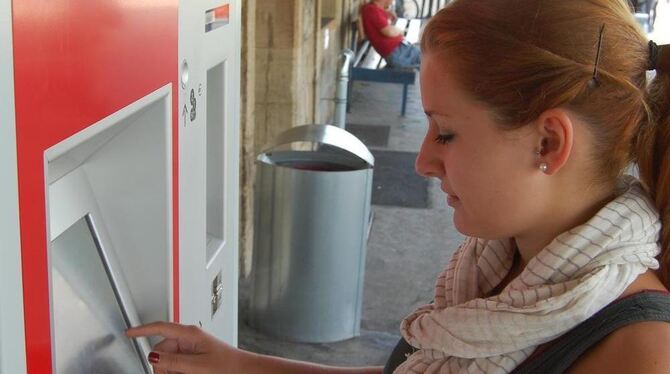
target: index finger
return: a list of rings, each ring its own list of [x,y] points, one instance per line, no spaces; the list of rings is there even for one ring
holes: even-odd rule
[[[140,337],[159,336],[171,339],[183,339],[191,337],[193,334],[192,328],[190,327],[179,324],[166,322],[154,322],[148,324],[131,328],[126,331],[126,335],[130,337]]]

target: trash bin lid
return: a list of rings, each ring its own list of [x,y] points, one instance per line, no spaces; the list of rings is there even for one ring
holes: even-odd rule
[[[275,138],[272,142],[265,146],[263,152],[258,156],[258,160],[265,163],[289,166],[293,162],[313,160],[314,161],[327,161],[356,169],[365,168],[372,168],[374,164],[374,157],[369,150],[357,137],[345,130],[335,126],[320,124],[311,124],[292,128],[285,131]]]

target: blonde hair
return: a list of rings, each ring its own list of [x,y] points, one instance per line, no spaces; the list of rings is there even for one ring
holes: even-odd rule
[[[549,108],[566,107],[583,118],[595,140],[591,158],[595,170],[594,183],[612,183],[622,175],[631,162],[638,162],[641,180],[654,200],[663,224],[660,240],[662,251],[660,258],[663,282],[670,286],[670,48],[662,45],[655,79],[648,86],[647,77],[650,55],[650,47],[625,0],[455,0],[434,16],[425,28],[421,42],[422,52],[438,55],[445,60],[463,88],[475,99],[489,106],[501,125],[510,129],[519,128],[533,121]],[[594,78],[601,30],[603,30],[596,78]]]

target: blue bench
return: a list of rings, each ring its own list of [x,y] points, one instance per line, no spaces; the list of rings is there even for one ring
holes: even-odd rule
[[[354,27],[353,45],[361,44],[356,50],[351,73],[350,88],[353,81],[366,81],[388,83],[398,83],[403,85],[403,91],[401,113],[405,117],[408,88],[409,85],[413,85],[415,81],[417,73],[415,69],[395,69],[386,67],[386,62],[374,49],[367,39],[358,44],[356,36],[358,27]],[[412,43],[418,43],[421,26],[421,19],[416,19],[408,20],[399,17],[395,22],[395,26],[405,31],[405,39]]]

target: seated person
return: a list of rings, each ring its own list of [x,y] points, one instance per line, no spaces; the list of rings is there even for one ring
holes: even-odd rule
[[[373,47],[386,61],[390,68],[419,68],[421,60],[421,53],[418,47],[405,40],[403,35],[403,31],[393,25],[392,22],[395,18],[393,14],[387,11],[393,0],[372,0],[361,7],[361,16],[364,30],[367,37]]]

